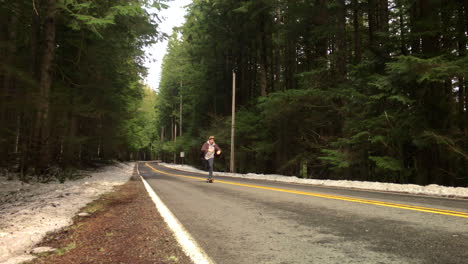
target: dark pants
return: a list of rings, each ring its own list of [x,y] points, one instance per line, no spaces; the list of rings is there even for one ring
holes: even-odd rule
[[[208,179],[212,179],[213,177],[213,168],[214,158],[209,159],[207,160],[209,175],[208,174]]]

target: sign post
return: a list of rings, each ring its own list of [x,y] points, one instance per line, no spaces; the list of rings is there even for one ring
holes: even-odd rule
[[[185,152],[180,152],[181,164],[185,163],[183,161],[185,156]]]
[[[234,149],[235,145],[234,143],[235,137],[234,138],[235,130],[235,96],[236,98],[235,88],[236,74],[234,70],[233,73],[232,92],[232,113],[231,132],[231,143],[230,162],[230,172],[233,173],[235,172],[235,153]]]

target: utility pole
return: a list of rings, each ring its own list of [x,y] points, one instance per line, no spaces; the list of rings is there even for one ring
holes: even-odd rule
[[[176,144],[177,132],[177,123],[175,121],[177,120],[174,120],[174,128],[173,132],[174,138],[174,145]],[[176,151],[174,151],[174,164],[177,164],[177,159],[176,161],[177,154],[176,156]],[[176,119],[175,116],[174,119]]]
[[[183,103],[182,96],[182,80],[180,83],[180,88],[179,92],[180,96],[180,125],[179,123],[180,136],[182,136],[182,112],[183,108],[182,103]]]
[[[236,98],[235,90],[235,86],[236,74],[234,70],[233,72],[232,92],[232,113],[231,132],[231,144],[230,163],[230,172],[233,173],[235,172],[235,153],[234,149],[235,145],[234,143],[235,137],[234,138],[235,130],[235,96]]]

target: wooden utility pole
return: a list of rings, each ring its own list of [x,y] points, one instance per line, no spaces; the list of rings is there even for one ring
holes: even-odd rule
[[[182,102],[183,104],[182,95],[182,82],[181,80],[179,93],[180,95],[180,121],[179,128],[180,132],[179,136],[182,136],[182,109],[183,111]]]
[[[235,153],[234,149],[235,145],[234,142],[235,138],[234,133],[235,135],[235,96],[236,98],[235,89],[235,85],[236,75],[234,71],[233,72],[232,92],[232,110],[231,139],[231,144],[230,163],[230,172],[233,173],[235,172]]]
[[[177,120],[174,120],[174,125],[173,130],[174,128],[173,132],[174,138],[174,145],[176,144],[177,134],[177,123],[175,121]],[[177,158],[176,151],[174,151],[174,157],[173,161],[175,165],[177,163],[176,158]],[[176,119],[175,116],[174,119]]]

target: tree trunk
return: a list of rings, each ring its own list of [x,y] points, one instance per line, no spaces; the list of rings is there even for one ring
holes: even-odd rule
[[[463,0],[462,9],[463,7],[464,13],[464,19],[465,29],[468,29],[468,0]]]
[[[337,51],[335,55],[336,59],[337,75],[339,81],[344,81],[346,77],[346,54],[347,56],[346,47],[347,49],[346,40],[346,9],[345,0],[336,0],[339,7],[337,15],[338,16],[337,21],[338,31],[337,29],[336,43]]]
[[[263,32],[261,38],[260,42],[259,61],[259,77],[260,95],[262,96],[266,96],[267,94],[267,83],[268,85],[267,76],[267,71],[268,73],[267,64],[267,59],[265,37]]]
[[[260,96],[267,96],[268,75],[267,77],[268,70],[267,59],[268,54],[267,53],[267,17],[265,14],[265,10],[258,15],[258,25],[259,31],[257,34],[258,38],[257,43],[258,41],[258,54],[259,72],[259,76]],[[264,1],[258,1],[258,10],[266,9]]]
[[[275,35],[276,41],[272,43],[276,43],[276,44],[274,48],[274,68],[273,83],[273,87],[274,91],[279,91],[284,89],[282,89],[281,80],[281,66],[282,62],[281,55],[282,54],[280,40],[281,39],[280,28],[282,24],[283,19],[282,15],[282,11],[280,7],[277,7],[276,12],[276,33]]]
[[[465,33],[468,28],[468,21],[464,20],[468,18],[468,0],[464,0],[464,4],[460,3],[457,9],[457,16],[458,14],[457,23],[457,35],[458,49],[459,57],[466,57],[466,50],[467,38]],[[466,129],[468,125],[468,111],[465,110],[468,108],[467,94],[466,91],[466,78],[462,76],[457,76],[459,89],[458,94],[458,104],[459,126],[461,132],[467,135],[468,130]]]
[[[402,0],[397,1],[397,3],[399,11],[399,18],[400,38],[400,48],[402,55],[408,55],[407,44],[406,35],[407,37],[407,31],[405,28],[405,23],[404,25],[405,20],[404,16],[405,12],[404,13],[404,8]]]
[[[319,9],[319,14],[317,18],[317,25],[321,27],[326,26],[329,22],[329,13],[327,9],[327,1],[323,0],[319,0],[317,4],[317,8]],[[319,59],[324,59],[327,57],[328,51],[328,37],[324,35],[323,35],[318,39],[316,40],[317,44],[316,52]]]
[[[361,16],[359,12],[359,5],[358,0],[352,0],[353,14],[353,30],[354,50],[354,63],[358,65],[361,61],[362,57],[362,53],[361,46],[362,48],[360,29],[361,20]]]
[[[467,130],[466,132],[467,118],[468,120],[465,108],[466,109],[467,105],[465,105],[466,88],[465,83],[465,78],[461,76],[460,76],[456,79],[458,79],[458,89],[459,87],[458,94],[458,109],[459,123],[459,127],[460,131],[466,135]]]
[[[420,38],[420,36],[416,33],[421,31],[420,26],[417,22],[420,16],[419,11],[419,5],[417,1],[414,1],[411,6],[410,21],[411,33],[410,37],[411,41],[411,53],[412,55],[419,54],[421,49]]]
[[[426,114],[427,122],[424,126],[427,129],[443,131],[449,129],[451,125],[450,120],[452,119],[450,101],[452,96],[448,91],[447,86],[452,86],[444,83],[431,82],[427,82],[421,85],[420,89],[424,90],[424,96],[422,96],[423,110]],[[417,25],[415,33],[421,41],[421,52],[420,57],[429,58],[440,55],[440,49],[438,32],[440,28],[440,13],[441,5],[435,5],[433,0],[418,0],[419,16],[416,21]],[[445,169],[445,159],[441,158],[444,154],[439,146],[432,144],[431,145],[420,149],[421,153],[419,158],[421,167],[418,168],[418,184],[432,182],[442,177],[440,168]]]
[[[39,153],[38,162],[35,167],[41,170],[47,166],[50,161],[50,152],[48,138],[49,140],[49,120],[50,96],[52,80],[52,71],[55,48],[56,26],[56,17],[57,13],[56,2],[55,0],[48,0],[45,20],[44,31],[45,41],[43,55],[40,67],[39,97],[38,100],[38,111],[36,120],[35,133],[36,133],[35,140],[38,144]]]
[[[368,28],[369,42],[369,46],[372,50],[373,49],[375,40],[375,34],[377,26],[376,24],[377,22],[375,16],[375,1],[377,0],[368,0],[368,10],[367,8],[368,14]]]
[[[385,58],[389,57],[389,37],[389,13],[388,0],[380,0],[379,3],[379,44],[381,48],[380,53],[381,51],[381,55]]]
[[[25,90],[21,100],[22,108],[22,136],[20,137],[21,145],[20,150],[21,154],[20,169],[21,173],[27,171],[29,166],[34,165],[30,163],[37,157],[37,153],[33,151],[35,147],[33,143],[35,139],[35,127],[34,112],[30,110],[31,108],[27,106],[27,102],[35,102],[36,98],[32,92]],[[37,63],[39,55],[38,54],[38,38],[40,23],[40,18],[35,10],[31,10],[31,19],[30,21],[31,25],[30,40],[29,45],[30,49],[29,72],[32,80],[39,80],[38,74]],[[39,81],[34,82],[33,89],[37,89]],[[34,107],[38,107],[37,103]]]
[[[468,30],[468,21],[464,20],[468,18],[468,0],[465,0],[465,5],[460,4],[457,9],[457,37],[459,56],[463,58],[466,54],[466,47],[467,41],[466,30]]]
[[[438,55],[439,41],[439,37],[434,31],[439,28],[438,24],[439,18],[437,13],[439,9],[433,4],[434,0],[419,0],[420,6],[421,16],[419,21],[421,26],[421,30],[422,48],[422,53],[427,57],[432,57]],[[427,22],[430,21],[430,23]]]
[[[12,12],[10,22],[8,26],[9,31],[8,36],[5,58],[4,62],[6,67],[7,68],[11,68],[15,67],[15,55],[17,48],[17,33],[18,17],[17,13],[20,10],[16,10],[17,8],[17,4],[14,4],[14,11]],[[9,101],[9,96],[11,95],[12,91],[13,78],[11,70],[7,69],[4,74],[3,85],[3,89],[2,98],[5,103]],[[1,104],[4,105],[6,104]]]
[[[259,74],[260,84],[260,95],[262,96],[266,96],[267,94],[267,72],[266,65],[263,60],[263,58],[262,57],[262,61],[260,64]]]
[[[20,107],[15,107],[15,100],[19,99],[16,93],[17,83],[12,73],[12,69],[18,66],[16,62],[17,42],[19,8],[18,3],[13,3],[12,6],[13,10],[9,21],[7,30],[8,32],[8,37],[6,41],[6,46],[4,58],[0,63],[0,68],[3,66],[5,70],[4,72],[3,81],[0,88],[0,138],[4,139],[0,141],[0,158],[7,161],[9,163],[10,162],[8,158],[17,146],[14,142],[16,142],[16,137],[13,137],[8,131],[13,131],[17,129],[16,122],[17,112],[16,110]]]

